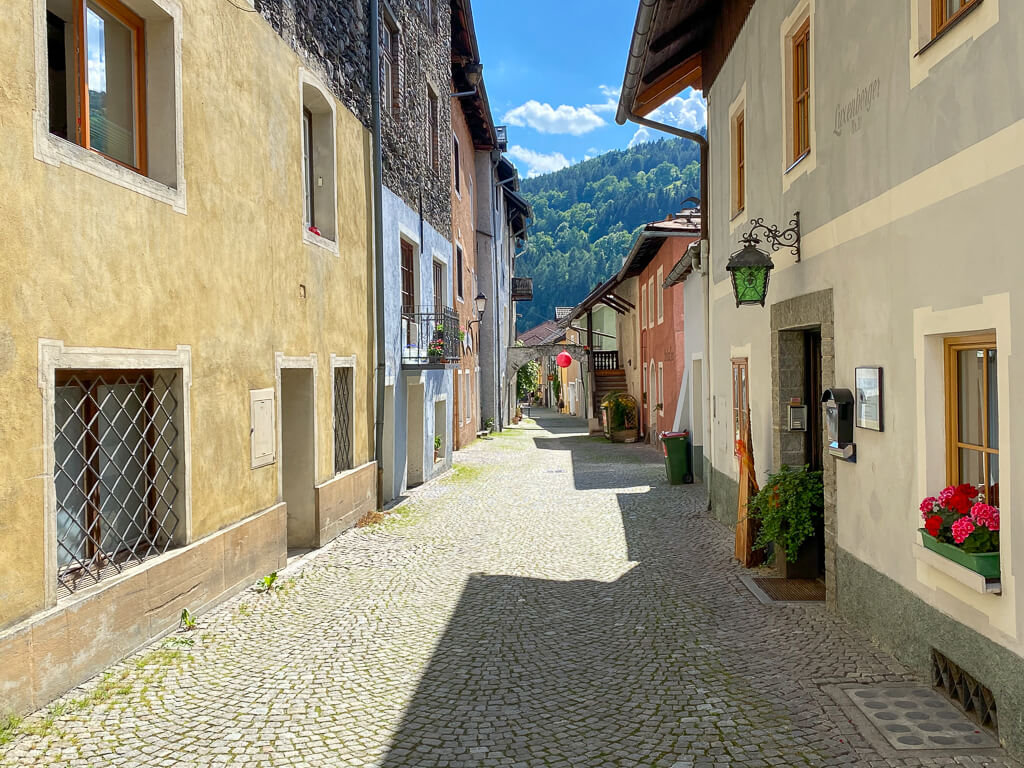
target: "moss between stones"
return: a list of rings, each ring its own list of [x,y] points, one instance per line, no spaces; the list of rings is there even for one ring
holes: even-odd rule
[[[843,617],[869,634],[875,642],[926,679],[930,679],[931,649],[935,648],[992,691],[997,705],[1000,740],[1008,750],[1018,756],[1024,754],[1024,659],[936,609],[908,590],[843,550],[837,549],[838,609]]]

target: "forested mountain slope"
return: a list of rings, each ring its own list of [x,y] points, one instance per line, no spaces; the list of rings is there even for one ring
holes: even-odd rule
[[[679,211],[685,198],[699,194],[699,152],[693,143],[682,139],[664,139],[623,150],[612,151],[553,173],[525,180],[521,190],[533,206],[534,220],[525,251],[516,259],[515,274],[533,278],[534,301],[517,303],[520,332],[554,317],[554,307],[575,305],[599,283],[619,270],[640,227],[651,221],[662,219],[669,213]]]

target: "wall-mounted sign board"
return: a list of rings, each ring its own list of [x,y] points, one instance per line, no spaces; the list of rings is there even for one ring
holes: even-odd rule
[[[856,427],[878,431],[884,431],[883,416],[883,369],[879,367],[856,367],[855,372],[855,380],[856,396],[855,409]]]

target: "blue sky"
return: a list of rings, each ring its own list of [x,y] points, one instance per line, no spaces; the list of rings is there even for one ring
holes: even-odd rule
[[[595,155],[659,136],[635,125],[616,126],[614,115],[637,7],[635,0],[474,0],[473,13],[484,69],[484,78],[495,122],[508,125],[509,155],[524,177],[552,171]],[[686,128],[702,127],[706,118],[701,94],[687,91],[660,108],[651,117]]]

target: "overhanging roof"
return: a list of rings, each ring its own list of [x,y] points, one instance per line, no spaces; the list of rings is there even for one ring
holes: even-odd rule
[[[476,150],[486,151],[496,148],[496,133],[482,76],[475,87],[470,81],[470,74],[482,71],[470,0],[450,0],[451,12],[451,50],[452,82],[455,92],[476,91],[470,96],[459,97]]]
[[[700,217],[696,210],[690,209],[682,215],[662,221],[652,222],[646,225],[638,236],[619,273],[622,280],[639,275],[655,257],[667,238],[674,237],[683,237],[700,238]]]
[[[688,87],[703,89],[703,55],[723,0],[640,0],[618,107],[617,122],[624,123],[629,112],[645,116]]]
[[[663,288],[669,288],[684,281],[689,274],[693,271],[693,261],[699,256],[700,245],[699,240],[691,243],[684,254],[674,266],[665,279],[662,285]]]

